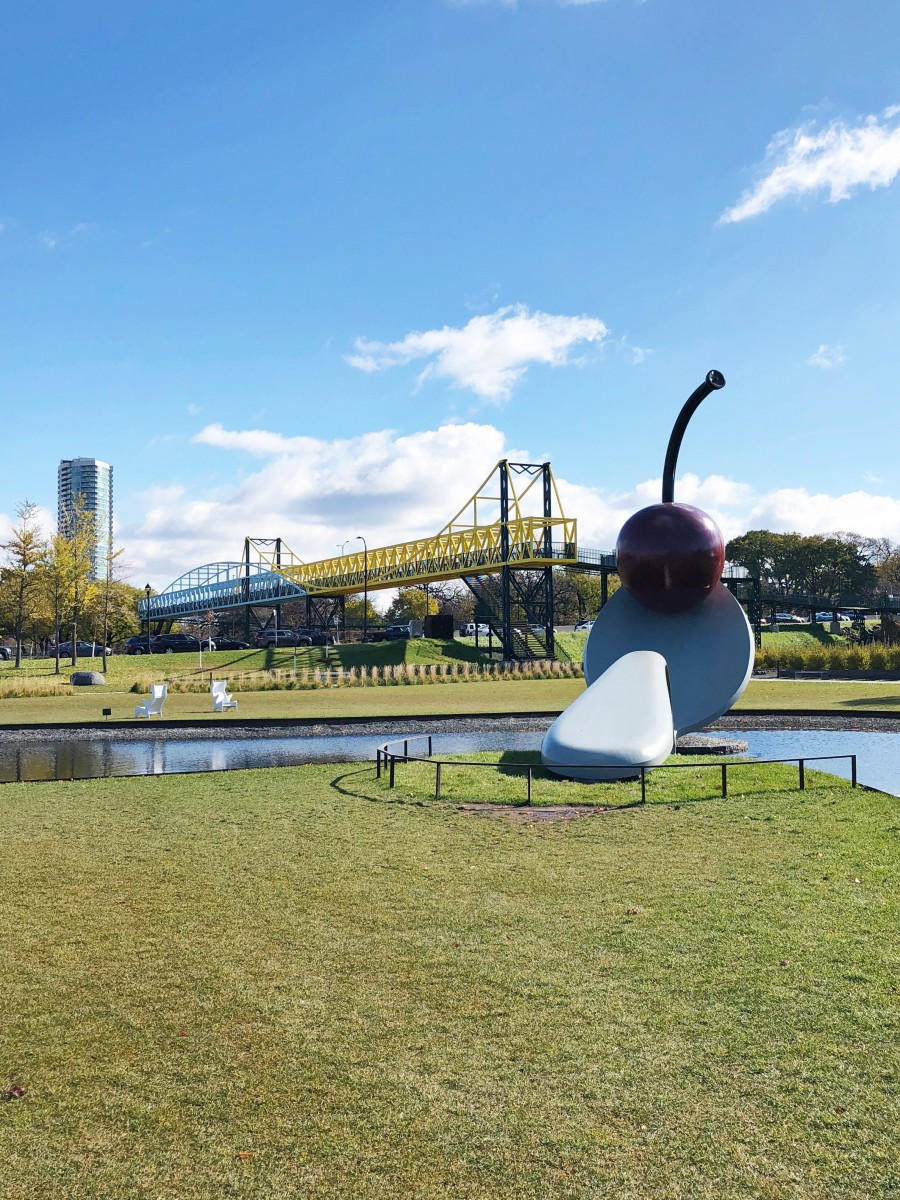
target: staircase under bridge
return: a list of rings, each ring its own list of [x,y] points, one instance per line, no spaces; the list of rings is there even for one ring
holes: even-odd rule
[[[564,515],[550,464],[515,463],[501,460],[464,507],[434,536],[383,547],[363,547],[352,552],[306,563],[280,538],[246,537],[241,561],[208,564],[185,574],[159,594],[139,603],[140,619],[159,623],[211,611],[238,608],[251,612],[255,606],[275,608],[288,601],[307,600],[307,625],[328,619],[347,595],[458,578],[474,593],[480,621],[488,622],[506,659],[555,657],[553,629],[553,568],[563,566],[601,573],[603,584],[615,568],[615,555],[592,551],[578,552],[576,520]]]

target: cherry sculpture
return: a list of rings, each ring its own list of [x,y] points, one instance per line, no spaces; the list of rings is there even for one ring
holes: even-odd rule
[[[635,513],[623,526],[617,544],[618,571],[623,585],[602,608],[594,622],[584,653],[585,691],[553,722],[542,743],[542,762],[549,771],[565,777],[598,782],[630,778],[664,762],[681,734],[705,727],[732,706],[745,689],[753,668],[754,636],[740,604],[720,580],[724,563],[724,539],[712,518],[695,507],[674,501],[674,478],[679,449],[688,422],[703,398],[726,384],[720,372],[710,371],[682,408],[670,436],[663,473],[662,502]]]
[[[678,453],[688,423],[702,400],[713,391],[725,386],[724,375],[712,369],[685,403],[674,425],[668,445],[663,473],[662,502],[642,509],[627,520],[619,533],[616,550],[619,575],[623,585],[639,603],[656,612],[673,614],[689,611],[707,598],[719,582],[724,565],[725,549],[722,534],[712,518],[697,507],[674,502],[674,482]]]

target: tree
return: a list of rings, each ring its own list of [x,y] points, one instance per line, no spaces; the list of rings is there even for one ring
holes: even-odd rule
[[[69,543],[62,534],[58,533],[50,540],[46,567],[43,573],[44,596],[51,615],[55,650],[55,673],[60,674],[59,646],[62,623],[64,619],[70,592],[69,582],[71,573]]]
[[[405,623],[411,620],[424,620],[425,616],[437,614],[440,608],[440,598],[435,593],[436,585],[420,586],[399,587],[397,595],[385,612],[384,619],[386,624]]]
[[[59,532],[66,546],[59,546],[59,566],[63,569],[60,578],[64,588],[63,597],[71,630],[71,663],[73,667],[77,665],[77,642],[79,622],[95,586],[93,580],[97,547],[97,536],[95,514],[87,507],[84,497],[78,493],[69,508],[63,513]]]
[[[3,582],[11,584],[12,600],[12,614],[16,644],[15,667],[21,667],[23,627],[40,584],[40,568],[45,564],[47,548],[39,527],[37,505],[25,499],[16,509],[18,523],[13,526],[9,540],[1,545],[8,565]]]
[[[785,596],[796,594],[818,600],[837,602],[842,594],[867,595],[873,591],[878,578],[874,562],[878,555],[884,555],[883,541],[845,533],[806,536],[796,533],[776,533],[765,530],[753,530],[728,542],[725,555],[729,561],[746,569],[751,576],[767,584]]]
[[[362,627],[364,622],[364,601],[362,593],[352,596],[348,596],[345,603],[345,625],[349,628]],[[368,624],[381,624],[382,616],[374,606],[370,596],[365,610]]]
[[[103,577],[93,592],[98,603],[101,629],[102,667],[104,674],[107,669],[107,651],[110,634],[110,627],[116,593],[114,589],[123,582],[120,575],[125,565],[120,561],[124,550],[115,548],[112,529],[105,538]]]
[[[567,567],[554,571],[554,621],[559,624],[575,623],[586,618],[595,616],[600,609],[602,593],[602,584],[600,576],[592,572],[578,571]],[[618,576],[610,574],[607,578],[607,596],[613,595],[620,585]]]

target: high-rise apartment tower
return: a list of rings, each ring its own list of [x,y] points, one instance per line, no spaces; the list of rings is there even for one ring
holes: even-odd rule
[[[106,571],[106,551],[112,536],[113,520],[113,467],[108,463],[90,458],[76,458],[69,460],[61,460],[58,469],[58,524],[61,532],[65,532],[67,520],[77,496],[82,495],[86,509],[94,514],[97,539],[97,544],[91,556],[94,578],[102,578]]]

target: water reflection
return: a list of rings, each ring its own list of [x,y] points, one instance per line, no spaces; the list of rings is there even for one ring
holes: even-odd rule
[[[305,763],[374,760],[376,747],[385,741],[384,735],[348,735],[323,737],[245,738],[106,738],[24,739],[17,743],[0,741],[0,783],[168,774],[301,765]],[[481,750],[531,750],[540,748],[541,733],[492,732],[441,736],[435,743],[435,750],[447,755],[472,753]]]
[[[45,781],[167,774],[301,765],[305,763],[373,760],[376,747],[385,741],[385,735],[353,735],[320,737],[166,738],[50,738],[38,740],[0,741],[0,782]],[[734,736],[746,739],[751,755],[761,758],[808,756],[819,754],[857,754],[859,782],[900,796],[900,734],[871,732],[794,731],[742,731]],[[463,755],[484,751],[512,751],[539,750],[542,737],[541,732],[492,731],[479,733],[441,734],[434,737],[435,756]],[[849,778],[850,764],[846,761],[820,764],[819,768]]]

